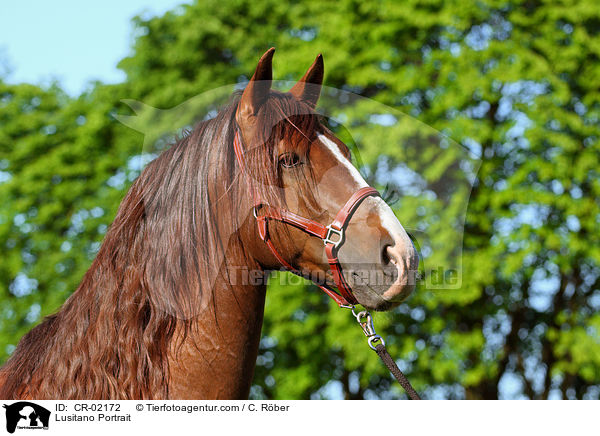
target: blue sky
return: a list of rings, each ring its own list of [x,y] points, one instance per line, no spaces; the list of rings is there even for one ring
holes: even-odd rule
[[[98,80],[111,83],[123,80],[125,75],[115,67],[119,60],[129,54],[134,31],[130,21],[134,15],[158,15],[190,1],[180,0],[105,0],[98,2],[67,0],[24,0],[16,1],[2,0],[0,8],[0,74],[10,83],[28,82],[45,84],[56,78],[68,93],[75,95],[85,89],[90,80]],[[6,65],[9,69],[9,76],[5,76]]]

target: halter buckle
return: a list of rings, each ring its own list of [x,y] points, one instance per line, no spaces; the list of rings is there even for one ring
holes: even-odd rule
[[[323,238],[324,245],[331,244],[336,248],[342,243],[344,237],[344,233],[343,229],[337,229],[329,225],[325,228],[327,229],[327,233],[324,239]],[[332,239],[333,235],[337,237],[337,239]]]

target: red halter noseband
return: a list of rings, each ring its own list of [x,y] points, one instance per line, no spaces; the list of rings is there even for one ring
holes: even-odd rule
[[[259,235],[279,262],[288,270],[302,277],[302,273],[292,266],[278,253],[269,236],[268,225],[268,220],[276,220],[293,226],[311,235],[319,238],[323,241],[330,268],[339,293],[337,293],[327,285],[316,284],[341,307],[350,307],[358,303],[342,273],[342,268],[338,258],[338,252],[344,241],[344,232],[352,215],[364,199],[370,196],[379,196],[378,191],[371,187],[362,188],[355,192],[340,210],[331,224],[327,226],[303,217],[286,210],[274,208],[262,204],[259,195],[247,180],[254,197],[254,215],[257,221]],[[239,131],[236,129],[234,141],[234,149],[238,163],[243,173],[245,168]],[[259,215],[259,209],[267,210]]]

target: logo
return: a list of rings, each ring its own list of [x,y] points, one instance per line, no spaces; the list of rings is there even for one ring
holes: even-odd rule
[[[6,428],[9,433],[14,433],[16,429],[48,429],[51,412],[43,407],[31,402],[20,401],[9,405],[2,405],[6,410]]]

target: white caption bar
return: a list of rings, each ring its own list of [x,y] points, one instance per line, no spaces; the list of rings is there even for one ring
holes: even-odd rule
[[[270,435],[342,434],[340,432],[377,433],[391,430],[395,434],[481,434],[506,436],[506,432],[511,430],[521,434],[587,434],[591,430],[597,431],[596,413],[599,405],[598,401],[566,402],[489,401],[485,402],[431,401],[180,401],[0,401],[5,407],[0,412],[0,434],[35,435],[141,434],[146,435],[183,434],[207,434],[213,431],[217,434]]]

